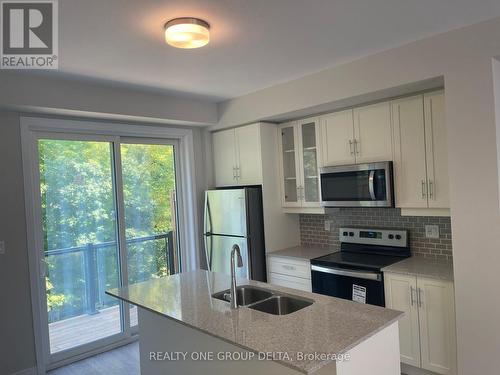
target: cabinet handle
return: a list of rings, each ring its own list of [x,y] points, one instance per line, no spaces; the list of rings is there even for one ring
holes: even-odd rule
[[[350,155],[354,155],[353,145],[353,141],[351,140],[349,140],[349,143]]]
[[[418,295],[417,293],[418,305],[420,307],[422,307],[423,303],[422,302],[422,294],[421,296],[422,291],[421,288],[418,288]]]
[[[410,285],[410,300],[411,306],[414,306],[415,302],[414,295],[415,290],[412,285],[411,287]]]
[[[432,180],[429,180],[429,196],[432,200],[434,196],[434,184]]]
[[[421,180],[422,199],[425,199],[427,195],[427,188],[425,180]]]
[[[358,155],[360,154],[360,147],[357,146],[361,143],[359,141],[355,139],[354,142],[354,146],[355,154]]]
[[[237,179],[241,178],[241,175],[240,168],[238,165],[236,168],[236,177]]]
[[[237,167],[233,166],[233,180],[236,179],[236,168]]]
[[[296,268],[294,266],[288,265],[282,265],[283,268],[289,270],[295,270]]]

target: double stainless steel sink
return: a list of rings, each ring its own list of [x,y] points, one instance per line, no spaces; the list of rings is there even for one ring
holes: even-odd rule
[[[246,307],[263,312],[275,315],[286,315],[307,307],[314,303],[314,301],[307,299],[273,291],[249,285],[243,285],[236,288],[236,297],[238,306]],[[212,297],[221,300],[228,302],[230,301],[230,290],[229,289],[213,294]]]

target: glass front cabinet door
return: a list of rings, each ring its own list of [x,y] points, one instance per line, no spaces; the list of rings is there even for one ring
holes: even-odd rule
[[[280,173],[282,192],[282,203],[284,208],[292,208],[291,212],[301,212],[312,211],[309,209],[320,209],[319,180],[319,172],[318,168],[320,164],[318,148],[318,131],[319,127],[317,118],[310,118],[308,119],[290,122],[279,125],[279,145]]]

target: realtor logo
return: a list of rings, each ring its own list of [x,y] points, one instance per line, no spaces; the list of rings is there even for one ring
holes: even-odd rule
[[[1,43],[0,68],[5,69],[58,69],[58,33],[57,0],[47,1],[28,1],[11,0],[9,1],[1,1]]]

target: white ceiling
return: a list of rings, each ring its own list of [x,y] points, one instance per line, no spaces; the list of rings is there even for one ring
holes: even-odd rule
[[[155,89],[207,96],[211,99],[220,100],[238,96],[348,61],[442,32],[492,18],[500,15],[500,1],[495,0],[86,0],[59,0],[60,44],[60,70],[56,74],[62,73],[81,77],[123,82],[127,84],[145,86]],[[164,43],[162,26],[166,21],[179,16],[201,17],[211,24],[211,44],[196,50],[184,50],[172,48]]]

